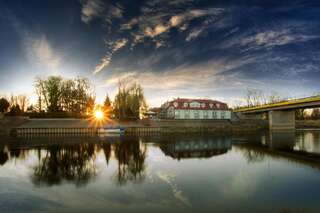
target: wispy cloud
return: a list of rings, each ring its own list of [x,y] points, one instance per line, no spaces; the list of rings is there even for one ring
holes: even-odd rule
[[[255,47],[255,46],[264,47],[271,47],[285,45],[292,43],[303,42],[307,41],[312,39],[319,38],[319,36],[315,36],[299,34],[295,33],[288,29],[283,29],[285,30],[275,31],[272,30],[258,33],[252,36],[247,37],[241,40],[241,45],[245,46],[248,45]]]
[[[109,2],[104,2],[100,0],[85,0],[81,1],[82,6],[81,13],[81,19],[84,23],[89,24],[89,22],[95,18],[101,18],[105,21],[110,24],[112,24],[112,19],[117,18],[121,18],[123,14],[123,12],[122,8],[119,3],[115,5]]]
[[[146,88],[150,89],[165,90],[172,90],[189,88],[189,91],[197,89],[197,90],[201,90],[207,88],[214,89],[224,85],[224,81],[228,81],[230,87],[236,87],[242,84],[243,80],[238,77],[240,76],[231,76],[233,75],[225,76],[220,74],[226,71],[240,67],[246,64],[250,63],[255,59],[251,58],[247,59],[236,60],[229,62],[222,60],[215,60],[200,64],[191,66],[187,64],[180,66],[176,68],[160,72],[152,72],[152,70],[144,71],[132,71],[121,73],[116,73],[108,77],[106,81],[106,85],[113,85],[118,83],[119,79],[123,80],[132,81],[137,81],[142,84]]]
[[[154,43],[155,49],[166,45],[166,39],[163,35],[168,33],[173,28],[177,28],[181,33],[187,30],[191,21],[198,18],[207,17],[219,16],[224,10],[220,8],[194,9],[186,12],[185,11],[179,12],[173,12],[168,9],[166,11],[164,6],[155,10],[153,8],[155,4],[163,3],[163,1],[153,1],[145,5],[142,9],[142,13],[139,17],[134,17],[128,21],[123,23],[120,25],[118,34],[120,35],[124,32],[130,30],[130,34],[125,33],[126,38],[119,38],[111,47],[107,47],[108,49],[106,55],[102,58],[100,63],[96,66],[93,72],[95,74],[100,72],[112,62],[112,55],[128,43],[133,47],[139,43],[143,42],[147,38],[151,38]],[[86,10],[91,11],[97,11],[97,13],[91,12],[87,14],[99,14],[101,4],[95,2]],[[187,40],[189,41],[199,35],[205,28],[197,29],[190,33]],[[185,3],[189,1],[175,1],[170,4],[175,6]],[[112,15],[115,17],[121,17],[121,12],[118,12]],[[97,8],[95,9],[88,9],[90,8]]]
[[[81,19],[83,22],[88,23],[89,23],[93,18],[98,17],[102,15],[104,10],[104,4],[99,0],[86,0],[82,1]]]
[[[42,37],[28,39],[28,41],[26,44],[27,52],[28,56],[32,62],[36,62],[39,65],[51,71],[56,71],[60,64],[60,58],[58,55],[51,46],[49,42],[46,37],[47,36],[40,36]]]
[[[128,41],[127,39],[119,39],[111,45],[112,47],[110,51],[102,58],[100,63],[96,66],[93,72],[95,74],[99,73],[101,71],[109,65],[111,61],[113,54],[126,45]]]
[[[173,28],[177,28],[181,31],[185,31],[189,26],[189,22],[195,19],[202,17],[209,16],[211,17],[220,15],[225,9],[219,8],[209,8],[207,9],[194,9],[187,12],[176,13],[172,14],[172,13],[160,11],[158,14],[150,13],[148,9],[139,19],[133,19],[126,23],[122,29],[131,29],[134,25],[138,25],[139,31],[135,35],[136,38],[140,38],[135,40],[137,43],[143,41],[143,38],[147,37],[154,38],[164,33],[169,32]],[[201,31],[205,29],[203,28]]]
[[[186,37],[186,41],[190,41],[196,38],[201,34],[204,29],[202,28],[199,28],[192,30],[188,36]]]
[[[101,78],[105,77],[107,86],[115,85],[120,78],[138,82],[152,91],[159,91],[163,94],[168,91],[175,91],[177,95],[187,91],[195,95],[204,93],[210,95],[216,90],[226,89],[239,90],[246,88],[248,84],[260,87],[261,82],[276,75],[281,79],[288,71],[290,76],[306,73],[317,68],[316,63],[312,63],[304,69],[294,66],[291,59],[299,55],[294,53],[287,56],[287,61],[274,57],[281,52],[290,51],[287,45],[315,40],[319,38],[317,31],[311,31],[310,25],[306,25],[305,21],[289,21],[285,18],[280,18],[275,25],[259,15],[260,19],[254,19],[252,14],[258,14],[264,7],[249,7],[245,5],[230,7],[220,4],[214,4],[200,5],[191,0],[153,0],[144,2],[127,13],[126,7],[131,4],[115,5],[116,9],[108,18],[97,9],[99,15],[91,17],[98,17],[104,22],[103,27],[107,26],[107,33],[104,38],[109,41],[106,45],[106,53],[92,72],[100,74]],[[109,1],[104,1],[103,13],[107,13]],[[112,30],[108,29],[110,21],[118,17],[123,17],[112,23]],[[273,14],[277,12],[273,10],[268,10],[264,13]],[[109,67],[108,71],[104,76],[101,72]],[[246,14],[242,13],[247,7]],[[315,54],[311,54],[316,58]]]

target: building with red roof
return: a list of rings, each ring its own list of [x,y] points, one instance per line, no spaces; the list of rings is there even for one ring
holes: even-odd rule
[[[231,111],[226,103],[214,100],[208,99],[196,99],[178,98],[171,101],[165,103],[161,106],[161,110],[160,117],[167,119],[231,119]]]

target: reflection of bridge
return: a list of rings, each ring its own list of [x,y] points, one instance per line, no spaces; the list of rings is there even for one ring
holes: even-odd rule
[[[262,160],[266,157],[271,157],[277,159],[284,159],[288,161],[310,166],[314,168],[320,169],[320,140],[319,142],[320,132],[309,132],[299,131],[295,132],[291,131],[274,131],[260,135],[256,135],[249,138],[247,143],[243,143],[241,139],[241,143],[237,143],[237,139],[233,140],[233,148],[243,151],[244,155],[248,161],[253,162]]]
[[[165,142],[161,143],[160,147],[161,149],[165,154],[170,156],[175,159],[190,158],[209,158],[216,155],[220,155],[225,153],[229,150],[230,150],[232,145],[231,140],[230,138],[212,138],[214,139],[202,140],[189,140],[169,142]]]
[[[300,109],[320,107],[320,96],[313,96],[313,97],[284,101],[272,104],[268,104],[257,106],[240,108],[233,111],[243,114],[251,114],[268,113],[269,123],[269,128],[273,130],[288,130],[295,129],[295,110]]]

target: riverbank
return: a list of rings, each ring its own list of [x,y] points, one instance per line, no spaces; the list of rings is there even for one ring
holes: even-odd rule
[[[47,132],[51,134],[59,134],[68,132],[69,133],[90,134],[94,133],[97,128],[107,125],[116,126],[120,126],[124,128],[126,134],[143,134],[166,133],[202,133],[208,132],[212,133],[227,132],[252,132],[267,129],[267,122],[262,120],[242,120],[233,122],[229,120],[156,120],[123,121],[111,120],[107,122],[98,122],[93,120],[83,119],[30,119],[21,125],[17,126],[12,129],[17,129],[24,134],[29,134],[34,132],[41,133]]]
[[[7,116],[0,118],[0,136],[3,135],[9,135],[12,130],[17,127],[21,126],[23,124],[28,122],[29,120],[29,118],[25,117],[5,117]]]
[[[100,123],[86,119],[31,119],[24,117],[5,117],[0,120],[0,135],[9,135],[15,128],[89,128],[105,125],[110,125],[121,126],[125,128],[129,134],[142,133],[152,133],[156,132],[165,133],[185,133],[210,132],[214,133],[225,132],[253,132],[268,129],[268,122],[265,120],[249,119],[251,120],[245,119],[236,121],[222,120],[156,120],[122,121],[111,120],[107,122]],[[295,122],[297,128],[320,128],[320,121],[312,120],[299,120]]]
[[[320,120],[296,120],[296,128],[304,129],[305,128],[312,128],[316,129],[320,128]]]

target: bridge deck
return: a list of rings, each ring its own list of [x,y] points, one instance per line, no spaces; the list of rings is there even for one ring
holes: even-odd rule
[[[303,98],[299,99],[289,100],[271,104],[262,105],[258,106],[240,108],[233,111],[235,112],[248,113],[255,113],[266,112],[274,110],[282,110],[295,109],[299,109],[313,107],[320,107],[320,96],[313,96],[311,97]]]

